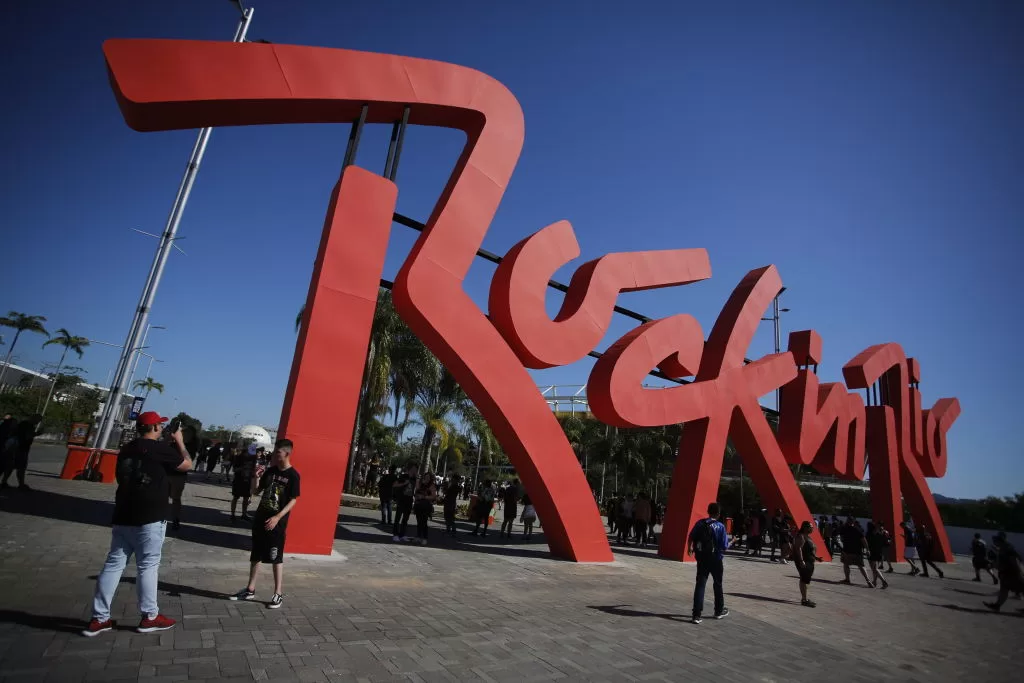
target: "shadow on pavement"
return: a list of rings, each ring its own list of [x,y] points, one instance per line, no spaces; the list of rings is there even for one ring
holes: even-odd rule
[[[211,599],[226,600],[229,596],[228,594],[212,591],[202,589],[191,586],[180,585],[163,581],[158,581],[157,591],[163,592],[172,597],[179,597],[182,595],[188,595]],[[137,581],[135,576],[123,576],[120,581],[121,584],[130,584],[135,585]],[[97,575],[92,575],[87,578],[93,581],[97,580]]]
[[[79,634],[87,624],[79,620],[71,619],[65,616],[55,616],[37,615],[15,610],[0,610],[0,624],[14,624],[34,629]]]
[[[521,540],[521,534],[514,534],[512,540],[502,540],[499,533],[500,525],[490,526],[487,537],[475,537],[470,534],[475,525],[464,522],[456,522],[459,529],[457,537],[448,536],[435,524],[431,524],[429,531],[429,547],[440,548],[457,551],[563,561],[559,558],[552,556],[541,533],[535,532],[533,538],[528,541]],[[335,536],[337,540],[398,546],[402,545],[415,546],[414,542],[402,544],[392,541],[391,526],[366,517],[340,513]],[[410,518],[408,533],[415,534],[415,518]],[[434,521],[439,518],[435,514]],[[372,531],[362,529],[375,529]]]
[[[663,560],[670,561],[677,561],[670,558],[664,557],[658,554],[657,547],[653,547],[653,551],[640,549],[634,547],[620,546],[613,543],[609,543],[613,554],[620,554],[642,558]]]
[[[35,489],[29,492],[12,491],[10,495],[0,496],[0,511],[110,528],[113,509],[112,501],[83,498]],[[236,550],[248,548],[248,534],[222,531],[197,526],[193,524],[223,525],[225,517],[221,511],[209,508],[182,505],[183,525],[175,532],[168,525],[167,536],[194,543]]]
[[[987,608],[972,608],[951,604],[947,604],[925,603],[931,606],[939,607],[955,611],[969,613],[985,614],[995,616],[1019,618],[1024,618],[1024,611],[1018,609],[1017,613],[1005,611],[996,612]]]
[[[797,605],[797,601],[766,596],[744,593],[732,593],[726,592],[726,596],[736,597],[744,599],[782,604]]]
[[[638,617],[653,617],[676,621],[680,621],[688,623],[693,620],[690,616],[678,614],[656,613],[647,611],[627,609],[622,609],[630,605],[621,605],[601,606],[591,605],[587,608],[617,616]]]
[[[985,597],[991,597],[998,594],[998,586],[992,586],[992,590],[985,592],[980,592],[951,587],[947,587],[946,590],[969,595]]]

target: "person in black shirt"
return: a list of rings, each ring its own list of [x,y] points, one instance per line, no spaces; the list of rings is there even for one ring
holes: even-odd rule
[[[517,479],[511,482],[503,493],[504,513],[504,517],[501,529],[501,534],[504,538],[507,532],[507,538],[511,539],[513,526],[518,514],[518,502],[520,497],[519,484]]]
[[[392,503],[394,492],[392,487],[397,479],[396,472],[397,467],[393,466],[380,478],[378,486],[382,524],[392,525],[393,521],[392,508]]]
[[[936,566],[932,559],[934,547],[934,538],[928,529],[926,525],[922,524],[918,530],[917,537],[917,548],[921,563],[922,571],[922,575],[925,579],[929,577],[928,568],[930,566],[936,571],[940,579],[944,578],[944,574],[940,568]]]
[[[91,637],[112,629],[115,625],[110,619],[110,606],[130,555],[136,555],[138,605],[142,618],[137,630],[142,633],[166,630],[175,626],[175,621],[160,614],[157,601],[158,576],[166,525],[169,491],[168,472],[184,472],[193,467],[179,429],[169,442],[160,438],[166,418],[148,410],[138,417],[137,426],[140,437],[122,447],[117,457],[116,474],[118,486],[116,490],[111,547],[104,565],[97,579],[93,605],[93,618],[82,634]]]
[[[290,512],[298,502],[300,491],[300,474],[290,465],[290,455],[294,445],[289,439],[279,439],[275,445],[271,466],[267,468],[260,480],[258,491],[263,493],[253,520],[251,563],[249,581],[246,588],[231,596],[231,600],[255,600],[255,586],[260,562],[273,565],[274,593],[267,607],[271,609],[281,608],[283,601],[283,563],[288,520]]]
[[[239,451],[233,458],[234,477],[232,486],[231,523],[236,523],[236,513],[238,500],[242,498],[242,520],[249,521],[248,509],[252,492],[253,484],[257,466],[257,447],[252,443],[245,451]]]
[[[972,558],[972,564],[975,571],[974,582],[981,582],[980,572],[984,569],[992,579],[994,584],[998,584],[998,579],[992,571],[988,555],[988,549],[986,543],[983,541],[980,533],[975,533],[974,538],[971,544]]]
[[[408,521],[413,509],[415,488],[418,478],[418,463],[409,463],[406,468],[406,472],[400,475],[392,485],[396,507],[393,529],[393,542],[412,540],[407,536]]]
[[[0,449],[4,451],[4,464],[2,480],[0,484],[0,489],[9,487],[8,481],[12,473],[16,471],[19,484],[18,488],[22,490],[31,490],[25,482],[25,477],[30,449],[36,436],[41,434],[42,430],[37,428],[42,419],[41,415],[36,414],[18,423],[13,429],[13,438],[15,442],[9,448],[5,448],[6,444],[0,445]]]
[[[1011,592],[1017,593],[1018,597],[1024,592],[1024,569],[1021,556],[1015,548],[1007,539],[1005,532],[1000,531],[993,536],[993,544],[997,552],[996,562],[1000,587],[996,602],[983,602],[984,605],[997,612],[999,611]]]
[[[845,579],[840,583],[851,584],[851,574],[850,567],[854,566],[858,568],[869,588],[874,587],[867,575],[864,566],[864,552],[868,547],[864,533],[854,517],[850,516],[838,532],[842,543],[842,553],[841,557]]]

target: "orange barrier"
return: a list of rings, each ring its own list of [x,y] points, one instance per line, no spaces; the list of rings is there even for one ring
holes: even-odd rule
[[[102,483],[114,483],[115,478],[117,450],[99,450],[77,445],[68,445],[67,454],[60,476],[61,479],[86,479],[86,473],[90,468],[98,472]]]

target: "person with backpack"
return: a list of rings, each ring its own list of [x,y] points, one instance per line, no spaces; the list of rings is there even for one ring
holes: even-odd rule
[[[994,584],[998,584],[999,581],[997,577],[992,571],[990,562],[988,558],[988,548],[985,542],[983,541],[980,533],[975,533],[974,538],[971,544],[972,558],[972,564],[975,571],[975,577],[972,581],[979,582],[981,581],[980,571],[984,569],[992,579]]]
[[[719,521],[720,507],[716,501],[708,505],[706,518],[698,521],[690,532],[688,540],[688,552],[693,555],[697,563],[697,573],[693,601],[692,620],[694,624],[701,624],[706,583],[709,576],[713,579],[714,603],[714,619],[721,619],[728,616],[729,612],[724,603],[723,577],[724,571],[724,551],[729,548],[725,526]]]

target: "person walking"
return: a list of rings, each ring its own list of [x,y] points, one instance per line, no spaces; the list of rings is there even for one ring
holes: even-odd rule
[[[236,513],[238,500],[242,499],[242,509],[241,520],[249,521],[248,509],[253,490],[256,484],[255,480],[257,464],[257,449],[253,443],[245,452],[238,450],[233,459],[234,476],[232,486],[232,498],[230,510],[232,524],[236,523]]]
[[[892,558],[895,552],[892,540],[892,535],[881,520],[876,522],[876,532],[880,534],[884,539],[884,543],[885,549],[883,555],[883,562],[879,564],[881,570],[883,563],[888,565],[887,573],[894,573]]]
[[[519,482],[517,479],[510,483],[503,493],[503,511],[504,515],[501,530],[501,536],[511,539],[514,523],[518,515],[518,502],[520,497]]]
[[[634,502],[632,494],[627,494],[622,500],[619,507],[619,515],[617,523],[617,539],[620,544],[628,543],[633,529],[633,514]]]
[[[397,479],[396,471],[397,466],[391,466],[378,482],[378,494],[380,502],[381,518],[383,525],[393,525],[392,504],[394,493],[393,485]]]
[[[780,561],[783,559],[781,551],[781,540],[786,525],[784,516],[781,508],[777,508],[774,515],[769,523],[770,557],[769,561],[773,563],[776,562],[775,555],[777,547],[780,549]]]
[[[449,483],[444,493],[443,509],[447,533],[454,537],[457,533],[455,521],[459,494],[462,489],[462,483],[457,475]]]
[[[413,510],[415,491],[418,479],[419,465],[413,461],[406,465],[406,471],[399,475],[392,486],[396,507],[393,528],[393,541],[399,542],[412,540],[407,536],[408,521]]]
[[[93,602],[92,619],[82,634],[90,638],[113,629],[115,624],[110,618],[110,609],[123,572],[131,556],[135,554],[137,570],[136,588],[141,619],[137,629],[140,634],[171,629],[176,622],[160,614],[157,598],[158,577],[166,528],[169,489],[168,472],[185,472],[193,467],[179,429],[171,435],[170,442],[160,438],[167,418],[150,411],[140,414],[135,424],[139,437],[119,449],[116,465],[116,489],[111,545],[104,565],[97,578]]]
[[[991,565],[988,556],[988,548],[980,533],[975,533],[971,544],[972,560],[972,564],[975,571],[975,577],[972,581],[980,582],[981,578],[980,574],[981,570],[985,570],[992,579],[994,584],[998,584],[999,581],[996,575],[992,572]]]
[[[911,568],[909,575],[913,576],[921,572],[916,565],[917,552],[916,543],[916,537],[912,525],[901,521],[900,526],[904,535],[904,559],[910,564]]]
[[[417,538],[420,545],[427,546],[428,536],[428,521],[433,512],[433,505],[437,497],[436,483],[434,475],[428,471],[423,474],[420,478],[414,494],[414,502],[413,509],[417,522]]]
[[[475,528],[471,535],[485,537],[490,523],[490,514],[494,504],[495,498],[495,493],[491,480],[485,480],[479,492],[474,511]],[[483,525],[483,530],[481,534],[480,530],[481,525]]]
[[[652,517],[652,506],[649,498],[646,492],[640,492],[634,504],[633,511],[633,522],[636,544],[645,548],[648,544],[648,530],[651,525]]]
[[[1024,571],[1021,564],[1022,560],[1020,555],[1013,545],[1008,541],[1005,532],[999,531],[993,538],[993,544],[997,553],[996,562],[1000,587],[999,593],[996,601],[982,603],[994,611],[999,612],[1011,592],[1019,594],[1024,590]]]
[[[888,583],[882,575],[881,570],[885,554],[888,548],[889,539],[880,532],[878,526],[873,522],[869,522],[867,526],[866,540],[868,549],[868,554],[869,564],[872,574],[871,578],[872,582],[876,588],[880,582],[883,590],[888,588]]]
[[[42,420],[42,415],[36,414],[18,423],[13,429],[12,435],[0,447],[3,451],[2,459],[4,464],[0,489],[5,489],[9,487],[8,481],[12,473],[16,472],[18,481],[18,489],[25,491],[31,490],[25,481],[29,453],[35,438],[43,432],[38,427]]]
[[[290,439],[280,439],[276,442],[270,465],[265,471],[259,482],[258,491],[262,493],[253,521],[249,579],[247,586],[236,594],[229,596],[230,600],[252,601],[256,598],[255,588],[260,563],[272,564],[275,591],[266,607],[278,610],[283,604],[283,565],[287,528],[290,512],[298,502],[300,495],[300,476],[289,460],[294,446]]]
[[[523,539],[527,540],[532,537],[533,527],[537,520],[537,514],[534,506],[528,494],[524,494],[522,498],[523,507],[522,518],[521,520],[524,526],[524,532]]]
[[[941,569],[935,565],[932,559],[934,548],[934,538],[928,529],[926,525],[922,524],[916,535],[917,537],[917,548],[920,559],[923,572],[922,577],[929,578],[928,567],[930,566],[935,570],[941,580],[945,577]]]
[[[801,598],[801,606],[813,608],[817,606],[809,597],[809,586],[812,580],[815,562],[819,560],[816,554],[816,547],[811,537],[814,527],[810,521],[803,521],[793,545],[792,554],[793,560],[796,564],[799,577],[799,587]]]
[[[839,532],[842,548],[841,560],[845,578],[840,583],[852,586],[851,577],[851,567],[857,567],[869,588],[874,587],[864,568],[864,554],[868,547],[864,533],[854,517],[849,516]]]
[[[698,521],[690,532],[688,539],[688,551],[695,557],[697,564],[697,573],[693,601],[692,620],[694,624],[701,624],[706,584],[709,576],[713,579],[714,603],[714,619],[720,619],[728,616],[729,612],[724,603],[723,577],[724,571],[724,551],[728,549],[728,542],[725,526],[719,521],[720,507],[716,501],[708,505],[706,518]]]

